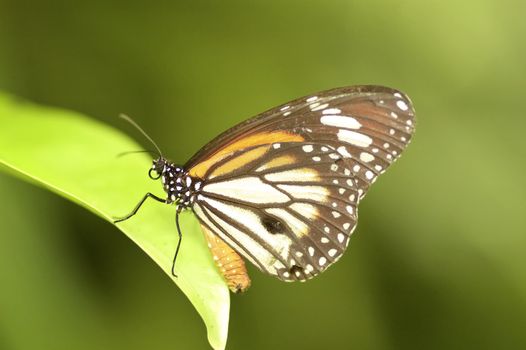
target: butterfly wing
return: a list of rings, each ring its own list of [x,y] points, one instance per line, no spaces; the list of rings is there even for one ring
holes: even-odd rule
[[[353,113],[363,121],[368,120],[376,121],[375,125],[364,125],[373,131],[375,126],[379,128],[376,132],[386,134],[386,127],[388,132],[386,136],[393,136],[399,131],[399,138],[404,144],[408,144],[414,129],[414,111],[410,99],[400,91],[387,87],[370,85],[337,88],[324,91],[311,96],[305,96],[276,107],[238,124],[219,135],[198,151],[185,165],[184,169],[190,169],[196,166],[233,149],[241,149],[244,141],[250,136],[260,134],[264,131],[285,130],[300,132],[305,128],[304,124],[309,118],[314,119],[318,116],[320,111],[330,111],[334,108],[338,108],[345,113]],[[252,140],[252,141],[264,143],[270,140]],[[286,135],[275,135],[278,140]],[[314,120],[314,125],[320,122]]]
[[[203,187],[192,209],[204,226],[263,271],[287,281],[311,278],[339,259],[345,250],[357,221],[357,204],[377,177],[398,157],[410,140],[414,129],[414,111],[408,97],[396,90],[374,86],[362,86],[331,90],[293,101],[264,113],[231,129],[214,140],[188,162],[189,175],[204,179]]]

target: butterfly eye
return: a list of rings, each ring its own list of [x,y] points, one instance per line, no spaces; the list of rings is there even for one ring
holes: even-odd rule
[[[161,172],[160,172],[155,168],[151,168],[148,173],[149,177],[153,180],[158,180],[161,176]]]

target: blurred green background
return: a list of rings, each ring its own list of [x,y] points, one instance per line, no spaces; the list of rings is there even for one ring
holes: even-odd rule
[[[175,161],[183,162],[215,135],[240,121],[290,99],[327,88],[358,84],[382,84],[400,89],[410,95],[418,112],[417,136],[401,160],[375,184],[360,208],[360,221],[348,253],[326,273],[306,284],[286,284],[251,269],[253,286],[246,295],[233,297],[228,349],[526,349],[526,188],[524,184],[526,165],[524,94],[526,90],[526,2],[513,0],[463,1],[185,1],[147,2],[65,1],[49,2],[0,0],[0,89],[42,103],[77,110],[140,137],[116,117],[122,111],[134,117]],[[150,259],[114,227],[73,204],[46,191],[0,173],[1,217],[0,248],[0,349],[208,349],[204,325],[186,298]]]

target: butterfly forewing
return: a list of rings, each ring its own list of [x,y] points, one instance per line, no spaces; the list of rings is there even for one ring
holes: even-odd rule
[[[203,179],[203,186],[192,208],[204,226],[263,271],[287,281],[302,280],[315,276],[341,257],[349,242],[349,237],[357,223],[357,205],[371,184],[398,157],[410,140],[414,129],[414,112],[408,97],[395,90],[374,85],[336,89],[295,100],[266,112],[225,132],[206,146],[191,159],[186,166],[190,175]]]

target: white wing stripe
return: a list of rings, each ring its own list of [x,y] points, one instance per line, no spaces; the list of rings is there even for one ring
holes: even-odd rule
[[[330,193],[330,192],[326,187],[322,186],[304,185],[306,186],[296,185],[289,185],[279,184],[276,186],[280,189],[285,191],[289,194],[296,199],[308,199],[320,202],[326,202]]]
[[[277,269],[285,267],[284,263],[271,253],[268,247],[280,256],[283,261],[288,262],[290,255],[289,249],[292,244],[292,240],[284,233],[269,233],[261,222],[261,218],[252,211],[235,206],[227,204],[223,202],[202,196],[204,202],[223,214],[231,220],[236,222],[239,226],[244,227],[254,236],[259,240],[254,239],[248,234],[234,227],[218,217],[217,220],[221,220],[221,226],[226,228],[229,233],[242,245],[252,252],[267,266]],[[269,246],[264,248],[260,242],[264,242]]]
[[[261,181],[258,177],[244,177],[236,179],[208,184],[203,187],[202,191],[227,197],[239,201],[256,203],[260,204],[267,203],[285,203],[289,201],[289,197],[274,187]]]
[[[265,265],[260,262],[253,256],[247,251],[247,247],[243,247],[239,245],[239,242],[233,240],[230,236],[226,235],[221,229],[216,226],[217,220],[213,224],[207,215],[217,217],[211,213],[207,208],[203,208],[199,205],[194,205],[193,209],[195,213],[198,217],[204,224],[224,241],[228,244],[235,250],[240,253],[248,260],[253,264],[260,267],[264,271],[268,271]],[[205,215],[205,209],[207,213]]]

